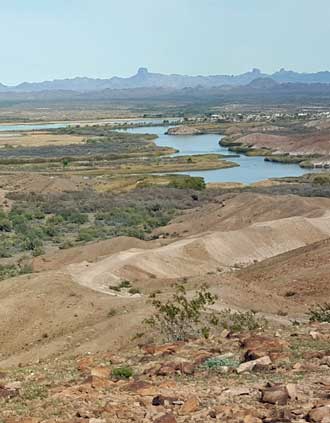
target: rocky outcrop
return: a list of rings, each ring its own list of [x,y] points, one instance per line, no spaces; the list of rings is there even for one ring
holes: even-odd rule
[[[165,133],[168,135],[199,135],[203,134],[203,132],[197,128],[192,126],[184,125],[180,125],[182,126],[178,126],[167,129],[169,130]]]

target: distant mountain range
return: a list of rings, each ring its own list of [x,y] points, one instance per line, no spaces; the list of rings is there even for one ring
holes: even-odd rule
[[[194,88],[231,87],[248,85],[254,81],[266,80],[268,85],[288,83],[313,84],[330,84],[330,72],[326,71],[314,73],[300,73],[283,69],[272,74],[266,74],[257,69],[238,75],[225,75],[193,76],[174,74],[169,75],[149,72],[147,68],[140,68],[136,74],[128,78],[114,77],[107,79],[96,79],[84,77],[79,77],[71,79],[65,79],[32,83],[25,82],[15,86],[7,86],[0,83],[0,93],[33,93],[49,91],[71,91],[80,93],[102,91],[110,89],[115,90],[143,88],[158,88],[175,89]]]

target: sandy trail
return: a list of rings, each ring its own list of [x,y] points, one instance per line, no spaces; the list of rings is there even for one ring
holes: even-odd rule
[[[330,234],[330,220],[328,212],[322,217],[315,218],[293,217],[265,222],[258,222],[245,228],[232,231],[225,231],[207,232],[174,242],[168,245],[146,250],[142,248],[133,248],[113,254],[95,263],[84,262],[70,265],[67,268],[74,281],[82,285],[103,292],[109,292],[109,286],[115,284],[124,279],[135,281],[146,279],[173,279],[201,275],[216,271],[220,269],[229,270],[234,267],[248,265],[310,244],[328,238]]]

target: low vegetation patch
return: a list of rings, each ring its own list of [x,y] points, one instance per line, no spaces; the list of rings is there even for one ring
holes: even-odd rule
[[[206,338],[209,336],[211,328],[217,325],[218,321],[215,315],[207,312],[207,307],[215,303],[217,297],[207,290],[207,286],[202,286],[191,299],[187,294],[184,284],[177,284],[175,291],[171,298],[164,302],[157,298],[152,299],[152,304],[155,310],[154,314],[144,322],[160,332],[167,341],[176,341],[185,340],[202,336]]]
[[[125,366],[121,367],[119,367],[112,369],[112,377],[115,379],[128,379],[132,377],[134,373],[132,368]]]
[[[201,365],[202,369],[211,370],[216,370],[221,368],[222,367],[227,367],[236,368],[239,366],[240,362],[234,358],[232,357],[213,357],[208,359]]]
[[[257,316],[255,312],[251,311],[243,312],[238,311],[234,311],[230,309],[227,309],[219,313],[219,324],[223,327],[233,332],[247,331],[251,331],[261,329],[266,327],[267,321],[263,318]]]
[[[311,308],[309,311],[309,318],[311,322],[325,322],[330,323],[330,303],[326,303],[321,305],[321,304]]]

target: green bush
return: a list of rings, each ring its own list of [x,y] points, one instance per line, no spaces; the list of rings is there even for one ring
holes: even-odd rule
[[[3,280],[18,276],[18,275],[22,275],[27,274],[32,272],[32,268],[31,266],[27,264],[21,265],[16,265],[12,264],[14,265],[0,265],[0,280]]]
[[[326,184],[330,184],[330,176],[326,175],[318,175],[313,178],[313,183],[322,185]]]
[[[120,367],[112,369],[112,377],[116,379],[128,379],[132,377],[134,373],[132,369],[130,367],[124,366],[122,367]]]
[[[97,229],[98,228],[92,227],[88,227],[90,228],[84,228],[80,229],[78,236],[78,241],[88,242],[99,238],[102,237],[102,232]]]
[[[0,216],[0,231],[3,232],[11,232],[12,230],[12,224],[9,218]]]
[[[251,331],[263,328],[267,326],[267,323],[265,319],[257,317],[255,312],[251,311],[243,312],[238,311],[234,311],[227,309],[219,313],[219,324],[223,327],[233,332],[245,331]]]
[[[141,292],[139,288],[135,288],[133,287],[128,290],[129,294],[133,295],[138,294],[142,293]]]
[[[131,285],[130,281],[126,280],[122,281],[121,281],[119,285],[119,287],[120,289],[125,288],[130,288],[131,286]]]
[[[45,254],[45,252],[43,248],[41,247],[43,246],[39,246],[33,249],[33,256],[36,257],[40,256],[44,254]]]
[[[176,291],[169,300],[163,302],[155,298],[151,301],[156,312],[148,319],[144,322],[155,329],[164,336],[167,341],[187,340],[187,339],[201,336],[208,337],[211,325],[216,325],[218,322],[214,314],[210,314],[206,312],[208,306],[215,303],[217,296],[212,294],[208,291],[206,286],[202,286],[195,294],[193,298],[189,299],[185,287],[181,284],[176,284]]]
[[[309,320],[312,322],[325,322],[330,323],[330,303],[324,303],[326,304],[316,306],[311,308],[309,311]]]
[[[205,178],[200,177],[180,176],[175,176],[168,185],[170,187],[181,189],[187,189],[200,190],[198,191],[205,189],[206,185],[204,179]]]
[[[83,224],[88,222],[88,220],[89,220],[87,215],[76,211],[64,210],[61,214],[62,217],[65,221],[76,224]]]
[[[218,369],[222,367],[227,367],[236,368],[239,366],[240,362],[237,360],[231,357],[213,357],[208,359],[203,363],[201,367],[208,370],[214,370]]]

